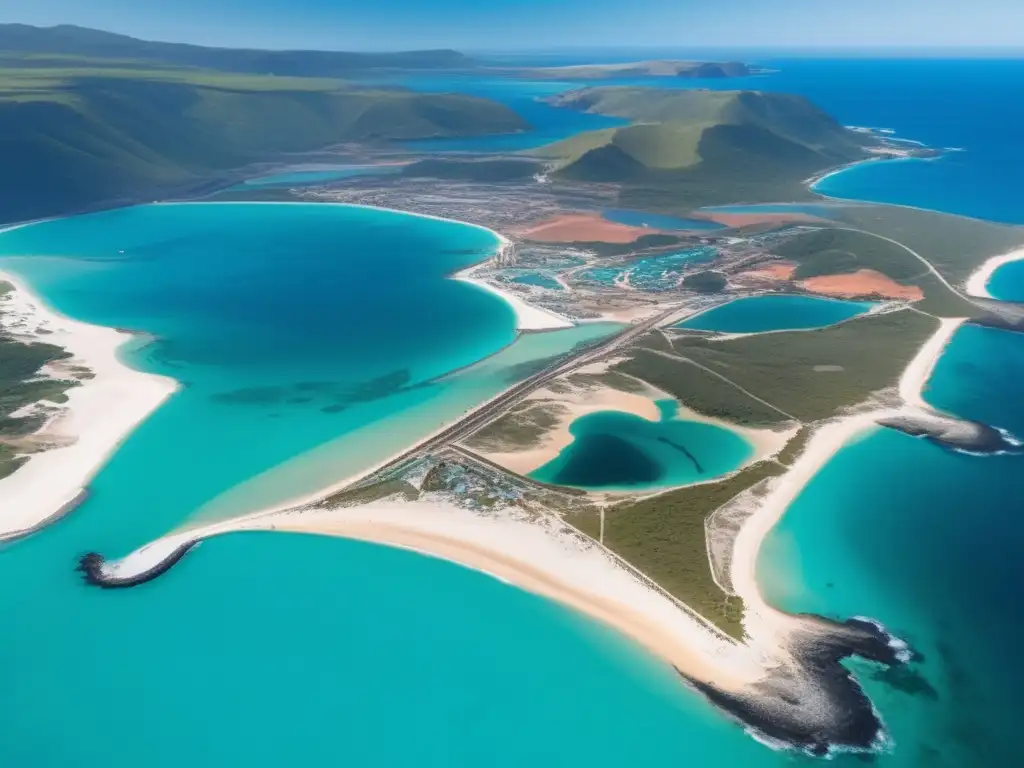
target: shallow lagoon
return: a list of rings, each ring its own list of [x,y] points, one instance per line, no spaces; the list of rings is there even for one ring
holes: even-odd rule
[[[874,304],[870,302],[857,302],[788,294],[764,295],[736,299],[678,323],[675,327],[690,330],[700,330],[727,333],[753,333],[786,330],[801,330],[819,328],[845,321],[871,310]]]
[[[530,474],[532,478],[546,483],[598,490],[645,490],[676,486],[705,481],[735,470],[752,456],[753,448],[743,437],[727,429],[713,424],[676,418],[676,401],[660,401],[661,420],[654,422],[632,414],[616,411],[602,411],[588,414],[575,420],[569,427],[575,440],[554,459]]]
[[[292,187],[316,185],[347,178],[353,178],[359,176],[396,174],[401,172],[402,165],[360,165],[358,166],[345,166],[334,168],[325,168],[287,171],[249,179],[234,187],[235,190],[268,187]]]
[[[677,287],[681,278],[681,269],[692,265],[710,262],[717,257],[718,251],[713,247],[701,247],[647,257],[632,262],[628,271],[629,286],[646,291],[662,291]]]
[[[626,209],[608,209],[601,214],[606,220],[627,225],[668,230],[708,230],[723,229],[722,225],[707,219],[683,218]]]

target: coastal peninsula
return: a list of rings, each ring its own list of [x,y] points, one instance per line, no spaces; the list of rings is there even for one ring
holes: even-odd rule
[[[127,552],[90,551],[78,565],[89,585],[124,590],[187,567],[197,543],[247,530],[318,534],[380,544],[458,563],[559,603],[628,636],[760,740],[815,755],[879,751],[890,737],[882,717],[843,661],[855,656],[898,671],[915,651],[884,627],[864,618],[791,615],[768,603],[756,578],[762,543],[814,477],[844,446],[883,428],[927,440],[943,450],[981,455],[1017,452],[1022,443],[1005,429],[935,409],[925,396],[934,367],[958,330],[970,322],[1018,330],[1024,323],[1020,307],[986,297],[985,286],[995,268],[1024,254],[1021,229],[908,208],[828,200],[814,193],[813,184],[837,168],[896,155],[891,138],[844,126],[803,97],[748,90],[714,91],[616,87],[576,88],[548,99],[547,107],[616,118],[626,123],[498,157],[470,150],[438,156],[410,140],[517,134],[530,126],[505,105],[474,97],[359,86],[309,74],[256,75],[230,56],[224,70],[140,67],[128,73],[75,67],[37,96],[64,111],[125,101],[134,87],[187,96],[206,106],[183,125],[183,143],[204,150],[196,161],[150,152],[131,178],[109,179],[103,196],[75,189],[58,206],[64,212],[195,182],[204,185],[202,209],[228,212],[259,201],[261,214],[284,208],[347,211],[359,206],[471,224],[489,245],[400,238],[396,250],[423,263],[442,262],[432,288],[478,302],[447,331],[485,323],[494,307],[497,342],[468,337],[457,364],[421,354],[349,381],[345,363],[295,379],[214,391],[209,403],[265,407],[252,441],[277,442],[309,429],[308,462],[289,465],[301,490],[280,504],[253,492],[239,514],[184,516],[168,533]],[[5,536],[23,537],[67,512],[86,495],[94,474],[137,425],[178,390],[178,381],[131,369],[117,355],[133,334],[74,321],[52,310],[17,277],[0,274],[0,342],[4,355],[21,362],[2,415],[0,498]],[[307,280],[327,289],[313,316],[333,328],[343,286],[383,293],[402,270],[340,278],[325,266],[378,253],[360,242],[338,252],[306,239],[300,248],[324,257],[297,277],[275,267],[258,275],[276,313],[259,308],[260,334],[309,308],[286,303]],[[644,62],[626,65],[547,69],[557,78],[747,76],[746,65]],[[399,451],[384,451],[368,425],[345,421],[360,405],[382,422],[389,406],[409,421]],[[29,78],[54,77],[51,66],[14,73],[6,107],[38,127],[24,105]],[[346,477],[325,449],[340,434],[356,449],[359,471]],[[333,337],[318,336],[308,349],[334,348],[371,325],[367,308]],[[234,184],[251,161],[281,184]],[[11,217],[35,215],[55,201],[40,193]],[[157,243],[146,241],[120,259],[155,258]],[[399,238],[408,224],[396,216],[375,228]],[[409,304],[422,298],[426,277],[399,295]],[[450,382],[466,386],[456,408],[442,390]],[[425,305],[400,331],[442,311]],[[107,242],[93,260],[119,268]],[[259,471],[282,478],[289,458]],[[125,147],[114,141],[102,150],[117,162]],[[335,159],[321,177],[306,162]],[[243,125],[229,128],[221,115],[229,107]],[[308,352],[299,334],[282,344]],[[309,222],[300,220],[288,232],[307,234]],[[284,117],[303,113],[303,131]],[[262,126],[260,114],[282,116]]]

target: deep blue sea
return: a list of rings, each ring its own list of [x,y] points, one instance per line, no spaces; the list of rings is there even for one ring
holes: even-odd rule
[[[95,481],[89,502],[52,528],[1,551],[4,679],[0,691],[0,764],[14,766],[314,766],[793,766],[805,760],[761,746],[679,684],[668,670],[603,628],[480,574],[412,554],[336,539],[272,534],[236,535],[205,543],[166,576],[136,589],[108,593],[83,587],[72,570],[76,556],[88,549],[121,554],[196,513],[223,514],[320,486],[383,456],[508,384],[524,361],[544,357],[611,330],[600,326],[514,339],[512,314],[498,299],[443,277],[494,249],[493,237],[458,225],[334,206],[145,206],[48,223],[0,235],[0,258],[59,309],[80,319],[154,333],[159,341],[125,356],[135,366],[176,376],[186,387],[133,434]],[[877,617],[921,651],[924,658],[899,676],[854,663],[896,744],[875,763],[886,768],[1016,768],[1024,763],[1015,723],[1024,671],[1020,656],[1024,457],[970,457],[881,430],[843,450],[807,488],[770,538],[758,568],[769,597],[787,609]],[[653,81],[654,86],[750,87],[804,93],[847,124],[893,129],[901,137],[964,150],[930,162],[881,163],[829,178],[827,194],[924,206],[1006,222],[1024,222],[1024,199],[1016,193],[1024,99],[1024,61],[758,60],[781,72],[740,81]],[[933,375],[927,397],[934,405],[1024,434],[1024,339],[1005,332],[966,327],[959,332]],[[601,126],[592,116],[562,113],[532,100],[560,86],[446,78],[433,86],[493,96],[520,107],[539,132],[443,148],[515,150]],[[432,376],[484,359],[441,386]],[[862,766],[857,757],[839,756],[834,766]],[[539,63],[576,63],[567,55]]]

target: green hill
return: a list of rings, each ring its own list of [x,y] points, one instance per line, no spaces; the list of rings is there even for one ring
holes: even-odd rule
[[[535,154],[553,161],[558,176],[569,179],[644,184],[684,184],[689,181],[745,182],[799,180],[816,171],[863,157],[863,137],[845,128],[802,96],[748,91],[670,90],[624,87],[599,87],[577,90],[554,97],[551,102],[559,106],[626,118],[636,122],[625,127],[582,134],[537,150]],[[747,193],[731,199],[752,199]]]
[[[236,75],[197,70],[51,69],[0,69],[0,220],[10,221],[65,212],[102,202],[157,195],[158,190],[194,183],[205,176],[285,153],[315,150],[344,141],[380,141],[511,132],[529,127],[516,113],[499,104],[471,96],[351,88],[334,80]]]
[[[684,61],[678,60],[648,60],[634,62],[611,64],[593,64],[532,68],[523,71],[526,76],[534,78],[553,78],[571,80],[642,76],[655,77],[692,78],[719,78],[748,76],[758,71],[743,63],[733,61],[717,62]]]
[[[21,24],[0,24],[0,51],[25,56],[61,55],[68,58],[75,57],[128,60],[140,62],[215,69],[232,72],[300,76],[339,76],[358,71],[381,68],[414,69],[464,68],[474,65],[473,60],[458,52],[450,50],[430,50],[389,53],[360,53],[329,51],[272,51],[252,49],[213,48],[187,44],[145,41],[122,35],[70,25],[62,25],[42,28]]]

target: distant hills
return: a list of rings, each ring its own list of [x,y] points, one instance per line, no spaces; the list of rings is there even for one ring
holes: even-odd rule
[[[69,65],[68,57],[127,60],[132,62],[213,69],[230,72],[286,76],[335,77],[370,69],[437,69],[472,67],[475,61],[454,50],[429,50],[388,53],[362,53],[327,51],[280,51],[207,47],[188,44],[145,41],[118,34],[71,25],[63,25],[43,28],[20,24],[0,24],[0,53],[15,54],[20,57],[44,57],[58,55]]]
[[[499,103],[459,94],[427,94],[409,91],[352,88],[330,79],[255,76],[182,69],[69,68],[0,68],[0,221],[11,221],[69,212],[97,204],[157,196],[251,162],[273,160],[285,153],[318,150],[343,141],[382,141],[515,132],[529,127],[519,115]]]
[[[709,79],[747,76],[762,71],[740,62],[711,62],[668,60],[649,60],[636,62],[611,64],[577,65],[535,68],[524,71],[530,76],[543,78],[582,79],[595,79],[638,76],[687,78],[694,79],[702,78]]]
[[[778,199],[779,188],[823,169],[865,157],[864,136],[849,130],[803,97],[752,91],[667,90],[626,87],[597,87],[572,91],[549,99],[555,105],[627,118],[634,121],[631,125],[582,134],[542,148],[535,153],[553,163],[557,177],[576,180],[608,182],[645,186],[683,198],[692,197],[704,205],[741,200]]]

